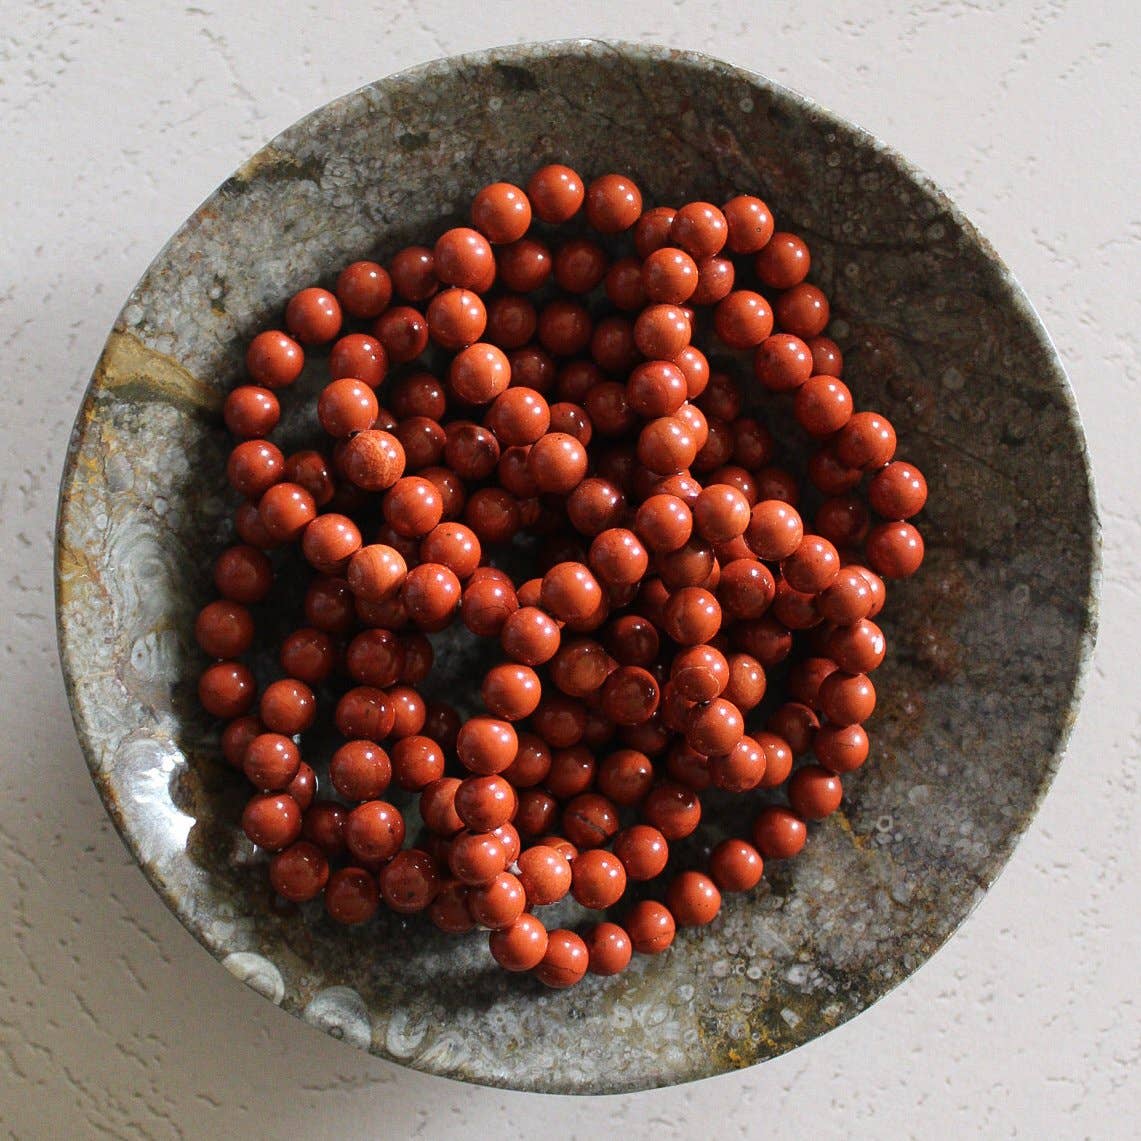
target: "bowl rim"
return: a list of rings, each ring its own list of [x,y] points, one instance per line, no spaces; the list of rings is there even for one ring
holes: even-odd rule
[[[918,966],[889,980],[865,1006],[836,1025],[860,1016],[924,967],[963,925],[1005,869],[1040,809],[1067,752],[1078,713],[1087,688],[1097,636],[1103,573],[1102,527],[1092,461],[1077,399],[1063,358],[1028,294],[989,240],[942,187],[928,173],[874,133],[809,96],[753,70],[707,53],[644,42],[602,37],[573,37],[515,43],[430,59],[356,87],[310,109],[266,140],[194,208],[159,248],[121,305],[107,335],[112,337],[136,293],[185,228],[207,208],[230,179],[253,167],[285,137],[311,118],[344,106],[363,93],[429,81],[441,69],[482,68],[499,64],[524,65],[537,59],[576,58],[586,62],[605,51],[644,63],[678,65],[697,71],[725,75],[769,92],[871,148],[942,207],[953,222],[974,244],[998,273],[1019,316],[1048,351],[1057,372],[1055,390],[1076,443],[1089,509],[1089,540],[1082,554],[1082,568],[1088,568],[1088,592],[1084,599],[1072,689],[1053,752],[1042,760],[1042,778],[1027,803],[1025,816],[1011,830],[1007,852],[944,935],[933,941],[929,952]],[[53,579],[57,648],[71,717],[90,774],[106,811],[135,864],[169,910],[210,956],[220,962],[224,956],[211,945],[182,900],[145,861],[125,814],[100,771],[98,750],[92,740],[78,683],[84,670],[76,658],[63,605],[63,560],[80,449],[100,388],[100,369],[107,346],[105,341],[83,393],[69,437],[61,477],[54,524]],[[537,1087],[484,1080],[413,1062],[397,1063],[454,1080],[525,1090]],[[596,1092],[623,1092],[656,1087],[663,1083],[645,1083]],[[670,1080],[667,1084],[683,1084],[706,1076],[695,1074]],[[561,1091],[589,1095],[587,1091],[575,1088]]]

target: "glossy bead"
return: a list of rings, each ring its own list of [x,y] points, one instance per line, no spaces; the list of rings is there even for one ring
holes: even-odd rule
[[[525,235],[531,223],[532,209],[530,201],[521,188],[506,182],[496,182],[484,187],[476,194],[471,207],[471,222],[492,244],[504,244],[516,241]]]
[[[434,295],[440,286],[435,273],[435,261],[433,251],[425,246],[409,246],[399,251],[391,260],[389,269],[395,292],[408,301],[416,304],[426,301]]]
[[[788,701],[776,708],[770,715],[765,727],[785,741],[794,756],[800,756],[807,752],[810,747],[814,732],[820,727],[820,720],[813,708],[806,704],[794,701]],[[819,688],[817,694],[817,705],[819,702]]]
[[[455,351],[480,340],[487,326],[488,314],[483,302],[477,294],[469,289],[453,287],[436,294],[429,303],[426,314],[429,335],[435,343],[448,350]]]
[[[724,691],[729,679],[729,665],[724,655],[714,648],[706,645],[695,645],[691,648],[681,651],[675,658],[671,671],[671,679],[679,692],[689,700],[695,702],[709,701],[717,697]]]
[[[398,439],[386,431],[367,430],[358,432],[346,443],[342,456],[342,463],[345,474],[352,483],[366,491],[374,492],[384,490],[394,485],[403,474],[406,462],[404,450]]]
[[[635,342],[639,351],[646,357],[653,360],[675,360],[688,347],[691,337],[691,326],[683,310],[676,306],[664,304],[651,304],[642,309],[635,321],[634,332]]]
[[[478,579],[473,575],[463,593],[461,603],[461,617],[465,625],[472,633],[486,637],[500,636],[508,620],[519,608],[515,592],[511,586],[493,578]],[[528,666],[540,663],[508,653]],[[555,626],[556,648],[558,631]],[[546,622],[551,620],[542,615]]]
[[[708,769],[711,781],[718,788],[735,793],[742,793],[758,787],[765,774],[766,760],[763,748],[750,737],[744,736],[727,752],[710,756]]]
[[[441,564],[425,562],[411,569],[406,576],[401,589],[401,596],[410,619],[423,629],[433,631],[442,629],[450,623],[460,604],[462,589],[459,579],[451,569]]]
[[[727,839],[716,846],[711,853],[708,861],[709,873],[717,887],[723,892],[742,892],[750,890],[760,882],[764,868],[762,856],[753,845],[742,839]]]
[[[715,596],[704,588],[688,586],[674,592],[666,605],[664,617],[666,630],[675,641],[684,646],[692,646],[709,641],[720,629],[722,615],[720,606]]]
[[[646,300],[641,275],[641,263],[637,258],[627,257],[613,262],[607,272],[604,282],[605,291],[609,300],[620,310],[626,312],[634,312],[641,309]]]
[[[534,787],[530,787],[522,790],[518,795],[518,807],[513,821],[523,836],[532,837],[542,835],[555,825],[558,813],[558,804],[554,797],[545,791]]]
[[[361,686],[350,690],[338,701],[334,714],[334,723],[339,733],[346,738],[378,741],[388,736],[392,728],[395,715],[391,704],[383,691],[373,687]]]
[[[613,854],[621,863],[628,878],[636,882],[645,882],[655,878],[665,869],[669,855],[668,841],[657,828],[644,824],[636,824],[618,833],[613,843]]]
[[[797,855],[803,848],[808,835],[804,820],[791,811],[772,804],[762,809],[755,820],[753,828],[753,842],[764,859],[787,859]]]
[[[410,306],[396,306],[387,310],[376,321],[372,330],[373,334],[383,345],[390,361],[395,364],[407,363],[419,357],[427,347],[429,339],[429,331],[426,318],[419,310]]]
[[[620,974],[627,967],[632,956],[633,947],[626,931],[618,925],[610,922],[602,922],[590,929],[584,939],[588,953],[588,969],[591,974],[606,977]]]
[[[591,544],[588,560],[590,567],[602,582],[609,585],[632,585],[641,581],[649,565],[649,555],[636,535],[625,528],[610,528],[597,535]]]
[[[813,355],[814,373],[836,377],[840,377],[843,372],[843,355],[838,345],[832,340],[823,336],[816,336],[808,339],[808,343]]]
[[[571,864],[563,854],[553,848],[540,844],[523,851],[518,858],[518,876],[523,886],[529,903],[536,906],[540,906],[557,902],[564,897],[571,888],[572,878]]]
[[[825,725],[816,731],[813,738],[812,748],[819,763],[829,770],[840,773],[853,771],[864,764],[869,754],[869,740],[862,726],[854,724],[846,726]]]
[[[264,731],[264,727],[257,715],[243,715],[229,721],[222,733],[220,743],[224,759],[232,768],[241,769],[246,752],[252,740]]]
[[[717,304],[732,292],[735,284],[735,264],[728,258],[712,255],[697,262],[697,286],[688,300],[692,306],[705,306]]]
[[[785,331],[803,339],[813,337],[823,332],[830,318],[830,307],[826,296],[819,288],[802,281],[779,295],[774,303],[773,310],[777,324]]]
[[[678,210],[670,227],[670,240],[695,258],[700,259],[718,254],[726,243],[728,236],[728,225],[726,217],[720,209],[708,202],[689,202]]]
[[[716,698],[711,701],[696,705],[690,712],[686,735],[687,744],[698,752],[708,756],[728,753],[740,740],[744,732],[743,718],[737,707],[724,698]]]
[[[585,196],[585,208],[587,220],[592,227],[601,233],[614,234],[630,228],[638,221],[642,211],[642,197],[638,188],[631,180],[620,174],[606,174],[592,181],[587,188]]]
[[[515,923],[523,913],[526,902],[526,896],[517,877],[507,872],[502,872],[489,883],[468,889],[468,909],[477,924],[495,930],[508,927]]]
[[[333,294],[321,288],[306,288],[294,295],[287,304],[285,315],[285,325],[290,334],[303,345],[323,344],[333,340],[341,329],[342,317],[341,306]]]
[[[387,271],[377,263],[363,260],[354,262],[347,266],[338,275],[335,291],[343,311],[351,317],[359,319],[372,319],[380,315],[390,302],[393,290],[392,281]]]
[[[374,799],[362,803],[348,813],[345,822],[345,838],[349,851],[358,859],[365,861],[377,861],[389,859],[399,851],[403,843],[405,832],[404,820],[397,808],[383,800]]]
[[[518,738],[512,725],[505,720],[489,717],[473,717],[464,723],[460,730],[456,746],[460,761],[471,771],[483,775],[500,773],[511,764],[518,749]]]
[[[527,184],[527,194],[536,217],[545,222],[556,224],[568,221],[581,208],[585,194],[585,188],[579,175],[570,167],[560,164],[549,164],[536,171]]]
[[[305,841],[297,841],[276,854],[270,862],[269,875],[271,885],[278,894],[294,903],[302,903],[315,898],[323,891],[329,878],[330,871],[327,856],[318,846]]]
[[[569,561],[560,563],[550,569],[543,577],[541,605],[554,618],[566,621],[582,620],[590,617],[598,608],[602,600],[601,588],[588,567],[578,562]]]
[[[483,480],[492,474],[500,457],[500,446],[495,436],[489,429],[468,421],[454,421],[446,427],[445,461],[462,478],[472,480]]]
[[[314,518],[305,528],[302,538],[302,550],[308,562],[322,573],[337,574],[346,568],[349,560],[361,548],[361,534],[355,523],[346,516],[334,513],[330,513]]]
[[[654,777],[654,769],[651,761],[645,754],[633,749],[620,749],[606,757],[598,768],[597,783],[598,790],[613,803],[622,806],[628,806],[638,803],[651,788]]]
[[[877,412],[859,412],[852,416],[836,438],[836,456],[840,462],[850,467],[867,471],[881,468],[891,460],[896,448],[896,435],[890,422]]]
[[[785,332],[768,336],[756,347],[753,359],[753,369],[755,377],[768,390],[774,392],[788,392],[797,390],[812,377],[813,363],[811,353],[806,343],[798,337]]]
[[[444,749],[429,737],[411,734],[394,743],[391,755],[391,765],[397,786],[411,792],[418,792],[444,775]]]
[[[390,735],[395,738],[400,739],[417,735],[423,730],[427,715],[427,706],[422,696],[412,687],[399,685],[390,688],[387,692],[394,711],[394,723]]]
[[[924,558],[925,548],[921,533],[908,522],[889,522],[873,527],[866,540],[867,559],[873,570],[885,579],[907,578],[918,570]]]
[[[639,665],[648,667],[656,660],[661,640],[652,623],[642,615],[626,614],[609,622],[604,632],[603,641],[611,656],[622,665]]]
[[[545,779],[551,767],[552,757],[550,747],[537,734],[526,732],[518,732],[518,748],[510,766],[503,771],[503,776],[519,789],[531,787],[540,783]]]
[[[547,948],[540,962],[534,969],[535,976],[545,985],[554,989],[562,989],[575,985],[584,977],[589,963],[589,956],[585,943],[577,934],[568,930],[557,929],[549,932]]]
[[[593,783],[596,767],[594,758],[590,751],[575,744],[557,746],[554,750],[550,767],[546,779],[546,786],[551,793],[561,800],[568,800],[589,790]],[[564,742],[573,735],[568,725],[568,731],[559,737]],[[565,718],[569,723],[570,717],[569,708],[564,707]],[[537,726],[537,729],[549,729],[549,726]],[[548,736],[556,735],[548,732]]]
[[[809,271],[811,259],[808,247],[799,236],[788,232],[775,232],[754,259],[754,269],[762,283],[774,289],[787,290],[803,281]]]
[[[670,911],[662,904],[649,900],[644,900],[635,904],[625,917],[623,923],[635,951],[642,954],[659,954],[667,950],[674,940],[676,929],[675,921]]]
[[[252,785],[260,791],[285,790],[296,775],[300,765],[300,754],[292,739],[281,734],[271,732],[258,734],[250,742],[245,752],[242,765],[243,772]]]
[[[579,638],[563,641],[550,663],[549,674],[554,685],[564,693],[572,697],[583,697],[596,693],[617,665],[599,643],[589,639]]]
[[[817,375],[811,377],[796,390],[794,409],[797,420],[809,435],[823,438],[837,432],[846,425],[853,415],[853,402],[851,394],[844,382],[832,376]]]
[[[290,483],[278,483],[267,490],[260,500],[258,508],[260,519],[270,537],[276,541],[283,542],[297,540],[316,516],[316,506],[310,493],[299,485]]]
[[[760,294],[746,290],[738,290],[731,293],[717,304],[714,314],[714,324],[717,335],[728,347],[741,350],[753,348],[761,344],[772,332],[773,314],[767,302]]]
[[[227,460],[226,473],[230,485],[240,494],[252,499],[258,499],[283,476],[285,460],[280,450],[267,440],[250,439],[238,444],[231,452]]]
[[[485,342],[477,342],[461,350],[453,359],[449,367],[448,378],[452,389],[460,399],[472,404],[487,404],[507,389],[510,381],[510,364],[507,357],[500,348]]]
[[[704,926],[712,922],[720,910],[721,894],[713,880],[701,873],[694,871],[682,871],[674,878],[667,891],[666,902],[679,927]]]
[[[382,505],[385,520],[397,534],[409,538],[423,538],[443,519],[443,500],[437,487],[429,480],[420,476],[403,476],[385,494]]]
[[[242,715],[250,709],[256,697],[256,683],[252,673],[244,664],[236,661],[221,661],[207,667],[200,676],[198,684],[198,696],[200,704],[212,716],[229,719]]]
[[[543,244],[533,239],[525,238],[506,246],[500,247],[496,256],[499,280],[507,289],[520,294],[538,290],[546,281],[553,270],[553,260],[550,250]]]
[[[793,589],[810,594],[816,594],[832,585],[837,579],[840,567],[839,556],[834,545],[821,536],[805,535],[795,550],[781,561],[781,573]]]
[[[647,498],[636,512],[634,529],[639,537],[651,551],[662,553],[677,550],[684,546],[691,536],[693,528],[692,512],[681,499],[674,495],[660,494]]]
[[[847,626],[868,616],[873,605],[872,588],[866,576],[854,567],[842,567],[835,582],[818,596],[816,604],[817,610],[825,620]]]
[[[269,434],[277,424],[280,417],[280,403],[272,391],[268,388],[251,385],[242,385],[231,391],[226,399],[223,410],[223,416],[227,429],[240,439],[250,439],[263,437]]]
[[[520,972],[532,970],[540,964],[546,953],[548,945],[548,935],[545,927],[539,919],[529,914],[522,914],[515,922],[506,927],[492,931],[489,935],[489,945],[492,956],[500,966],[509,971]]]
[[[570,357],[583,352],[590,343],[593,327],[589,312],[583,304],[574,300],[560,298],[547,303],[539,313],[538,336],[540,344],[555,357]]]
[[[790,806],[797,815],[807,820],[820,820],[839,809],[843,794],[840,777],[820,765],[808,765],[796,772],[789,780],[788,795]]]
[[[870,673],[882,663],[886,653],[886,640],[879,626],[867,619],[862,619],[854,623],[836,628],[827,640],[827,653],[841,669],[851,673]]]
[[[442,885],[435,861],[427,852],[417,849],[410,849],[397,853],[380,871],[377,878],[381,894],[389,909],[399,914],[413,914],[426,910],[441,889]]]
[[[490,244],[485,236],[472,228],[457,227],[444,232],[434,246],[434,272],[441,282],[482,293],[489,289],[494,280],[496,269],[496,263]]]
[[[603,712],[617,725],[640,725],[649,719],[657,708],[660,700],[660,692],[656,680],[647,670],[636,666],[621,666],[610,674],[602,688],[601,699]]]
[[[534,304],[525,295],[509,294],[494,299],[488,304],[486,331],[483,338],[503,350],[518,350],[527,345],[535,335],[538,323],[538,314]],[[513,380],[516,376],[515,363],[509,354]]]
[[[868,500],[873,510],[888,520],[901,520],[909,518],[921,511],[927,500],[927,485],[924,476],[914,465],[903,461],[896,461],[888,464],[873,477],[868,488]]]
[[[765,771],[759,786],[763,788],[773,788],[783,784],[791,771],[794,758],[792,750],[785,739],[772,732],[754,732],[751,737],[761,746],[765,756]]]
[[[456,795],[462,783],[457,777],[443,777],[428,784],[421,791],[418,805],[420,814],[426,828],[437,835],[451,837],[463,829],[465,823],[460,817],[455,806]]]
[[[616,807],[604,796],[594,793],[584,793],[573,798],[565,807],[562,819],[562,828],[571,842],[581,849],[602,847],[618,832],[619,824]]]
[[[842,726],[865,722],[874,711],[876,698],[875,689],[870,679],[864,673],[852,674],[838,670],[822,682],[819,692],[819,703],[822,712],[833,725]]]
[[[588,239],[578,238],[563,243],[555,253],[553,272],[557,285],[567,293],[582,294],[589,293],[601,283],[607,271],[609,260],[605,250],[597,243]]]
[[[355,625],[354,598],[346,579],[318,576],[312,581],[307,589],[303,605],[305,620],[313,627],[323,632],[343,634],[348,632]]]
[[[698,532],[711,542],[725,542],[745,533],[751,521],[751,507],[745,496],[738,489],[726,484],[711,484],[702,489],[693,508],[693,516]]]
[[[467,827],[473,831],[482,832],[491,831],[510,821],[515,814],[518,804],[518,797],[511,785],[500,775],[479,775],[466,778],[456,791],[454,803],[456,811]]]
[[[475,491],[466,504],[463,515],[464,521],[476,534],[483,545],[492,545],[509,541],[518,531],[521,525],[520,503],[514,496],[500,488],[487,487]]]
[[[247,370],[254,381],[268,389],[276,389],[289,386],[299,377],[304,365],[304,351],[299,343],[280,331],[273,330],[259,333],[251,342],[246,352],[245,361]]]
[[[241,822],[242,829],[251,842],[267,851],[278,851],[294,843],[300,836],[302,824],[302,814],[300,808],[290,795],[280,792],[265,792],[253,796],[247,803],[242,813]]]
[[[722,209],[728,227],[727,244],[732,253],[743,254],[755,253],[767,245],[773,236],[774,225],[771,213],[763,200],[750,195],[739,195],[727,202]]]
[[[634,232],[634,245],[639,258],[645,260],[655,252],[669,245],[669,231],[676,213],[674,208],[666,206],[657,206],[645,211],[637,221]]]
[[[548,432],[535,442],[527,457],[527,469],[540,491],[551,494],[566,495],[582,482],[587,470],[588,459],[586,450],[578,440],[568,434],[557,432]]]
[[[374,337],[363,334],[350,334],[340,338],[333,346],[329,359],[329,371],[332,379],[355,378],[375,390],[384,381],[388,371],[388,355],[380,341]]]
[[[216,658],[234,658],[240,656],[251,646],[255,633],[253,619],[244,605],[228,600],[219,600],[209,604],[199,612],[195,625],[195,635],[199,645],[208,656]]]
[[[641,809],[644,821],[658,829],[667,840],[681,839],[695,831],[701,819],[701,803],[693,790],[671,781],[665,781],[653,787],[642,802]]]
[[[693,258],[681,248],[665,246],[651,252],[645,259],[642,266],[642,280],[646,297],[650,302],[681,305],[691,297],[698,283],[698,267]]]
[[[463,883],[473,886],[488,883],[507,869],[507,853],[500,841],[490,833],[462,832],[452,840],[448,855],[448,865],[453,875]]]
[[[763,564],[753,559],[735,559],[722,567],[721,576],[717,589],[717,597],[724,614],[738,620],[746,620],[760,618],[769,607],[775,594],[775,582],[771,573]]]
[[[610,852],[597,848],[581,851],[571,865],[572,877],[572,893],[576,901],[585,907],[596,910],[604,910],[618,902],[625,892],[627,879],[625,868],[621,860]]]
[[[504,663],[494,667],[485,675],[481,688],[481,693],[485,706],[494,717],[510,721],[520,720],[530,715],[538,705],[541,694],[541,684],[537,674],[530,667],[515,663]]]
[[[485,417],[485,427],[492,431],[502,447],[533,444],[544,436],[550,425],[550,408],[543,396],[534,390],[521,387],[510,387],[494,400]]]
[[[344,925],[354,925],[364,923],[374,915],[379,905],[379,892],[374,878],[364,869],[355,867],[341,868],[331,874],[325,888],[324,899],[327,912],[333,920]]]
[[[751,550],[760,558],[770,561],[780,561],[788,558],[800,547],[804,537],[803,526],[799,513],[791,506],[779,500],[768,499],[759,502],[752,507],[750,522],[745,532],[745,539]]]

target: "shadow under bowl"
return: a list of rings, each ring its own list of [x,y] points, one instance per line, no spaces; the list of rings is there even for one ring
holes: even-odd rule
[[[1099,531],[1082,431],[1060,362],[1026,298],[984,239],[925,177],[864,132],[771,82],[702,56],[656,48],[584,41],[508,48],[430,64],[370,85],[313,112],[256,154],[185,223],[148,270],[120,314],[95,372],[71,440],[61,496],[57,559],[58,618],[63,666],[79,735],[105,805],[146,875],[184,924],[233,973],[289,1012],[386,1059],[449,1077],[519,1089],[593,1094],[662,1086],[749,1066],[810,1040],[858,1013],[921,965],[962,921],[1005,863],[1048,786],[1062,754],[1094,634]],[[712,928],[682,934],[667,956],[636,959],[626,974],[555,993],[493,968],[481,935],[458,941],[396,918],[348,931],[327,923],[318,904],[283,911],[270,895],[261,859],[235,827],[242,797],[235,776],[219,763],[216,730],[195,706],[193,616],[210,594],[210,564],[230,525],[220,400],[242,373],[242,348],[253,332],[279,321],[283,298],[362,256],[381,258],[462,218],[474,190],[494,179],[524,182],[533,168],[555,159],[591,175],[618,169],[634,176],[650,203],[759,193],[783,227],[807,237],[858,407],[883,410],[898,428],[901,454],[925,470],[933,493],[921,520],[929,557],[920,576],[892,587],[884,620],[892,653],[878,674],[872,762],[848,779],[843,810],[817,827],[799,859],[770,867],[763,891],[730,899]],[[471,647],[456,641],[440,657],[444,677],[471,676]],[[295,416],[284,431],[298,440],[308,428]]]

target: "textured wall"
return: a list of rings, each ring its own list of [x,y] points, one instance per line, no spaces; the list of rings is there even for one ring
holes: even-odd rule
[[[1141,755],[1141,721],[1135,687],[1141,528],[1136,502],[1139,305],[1136,290],[1139,168],[1130,124],[1139,94],[1130,51],[1141,31],[1132,0],[934,0],[742,4],[578,3],[575,14],[529,5],[496,5],[471,28],[460,4],[162,4],[154,0],[8,3],[0,36],[3,236],[0,246],[0,337],[6,351],[0,475],[1,630],[0,899],[8,922],[0,939],[0,1126],[15,1136],[467,1136],[480,1129],[506,1141],[530,1135],[538,1112],[556,1135],[594,1136],[605,1127],[670,1138],[708,1135],[786,1137],[954,1136],[1125,1137],[1137,1111],[1138,1009],[1137,755]],[[169,232],[257,146],[308,109],[363,82],[427,58],[497,43],[582,34],[640,38],[706,50],[796,87],[882,136],[941,181],[1019,275],[1065,357],[1089,431],[1107,539],[1101,640],[1069,755],[1043,811],[1002,878],[953,941],[913,978],[855,1022],[763,1068],[661,1093],[577,1101],[470,1089],[382,1064],[307,1029],[231,980],[180,928],[128,860],[90,785],[62,695],[53,634],[50,557],[55,494],[68,430],[86,377],[121,301]]]

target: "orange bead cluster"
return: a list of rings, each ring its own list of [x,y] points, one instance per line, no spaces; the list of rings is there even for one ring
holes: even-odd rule
[[[665,951],[678,928],[711,923],[725,893],[755,888],[766,860],[790,858],[804,846],[808,824],[838,809],[843,776],[865,763],[876,694],[870,675],[883,660],[885,582],[917,571],[924,543],[910,520],[928,494],[919,469],[895,457],[896,433],[882,413],[855,410],[838,347],[825,336],[829,300],[806,279],[812,258],[800,236],[776,231],[768,206],[755,196],[648,209],[630,177],[608,173],[587,185],[567,166],[547,165],[522,187],[496,182],[475,195],[470,222],[380,264],[361,260],[342,270],[333,289],[303,288],[286,305],[283,328],[256,335],[245,356],[249,379],[226,398],[224,423],[237,440],[227,464],[240,542],[218,556],[213,575],[220,597],[200,611],[195,634],[211,659],[198,684],[202,707],[224,721],[222,752],[256,789],[241,818],[248,839],[269,853],[273,889],[296,904],[320,897],[333,921],[362,924],[382,905],[402,914],[424,912],[441,931],[486,928],[495,961],[556,987],[622,971],[633,955]],[[302,624],[279,645],[281,676],[260,690],[243,658],[255,642],[253,607],[265,603],[290,543],[312,569]],[[452,706],[421,696],[435,657],[431,636],[456,623],[499,645],[499,660],[478,683],[484,713],[463,720]],[[698,829],[707,787],[745,796],[784,786],[787,803],[760,806],[750,836],[718,843],[703,870],[676,866],[676,845]],[[280,418],[279,397],[319,347],[328,346],[329,379],[315,406],[324,443],[287,456],[269,439]],[[774,461],[777,442],[746,406],[788,399],[799,424],[818,443],[806,479],[824,497],[809,528],[798,506],[801,482]],[[635,883],[662,887],[584,933],[548,929],[534,911],[570,895],[587,910],[617,909]],[[330,794],[317,798],[318,776],[301,751],[322,704],[343,741],[326,765]],[[781,701],[759,722],[769,672],[801,643]],[[504,572],[520,536],[540,536],[528,578]],[[582,217],[570,236],[558,242],[555,228]]]

